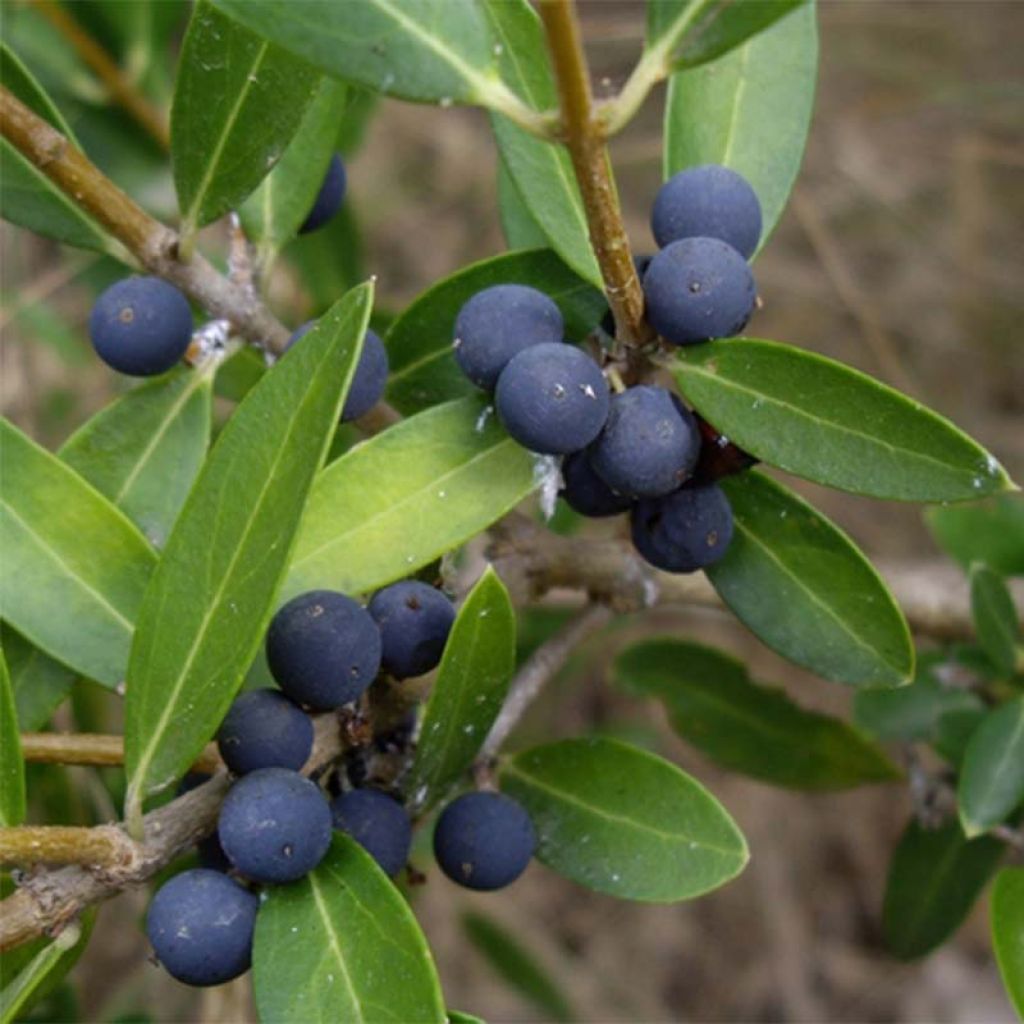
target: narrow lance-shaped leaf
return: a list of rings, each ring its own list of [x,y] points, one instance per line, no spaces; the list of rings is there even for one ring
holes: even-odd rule
[[[961,822],[968,837],[977,835],[1004,821],[1024,799],[1024,695],[1008,701],[988,714],[972,736],[967,748],[958,784],[958,805]]]
[[[1007,576],[1024,576],[1024,496],[1018,493],[999,495],[981,502],[951,506],[936,506],[926,509],[925,521],[940,546],[966,568],[976,561],[984,562],[994,570]]]
[[[156,555],[134,524],[102,495],[54,455],[41,448],[5,420],[0,423],[4,488],[0,504],[0,542],[4,571],[0,575],[0,615],[35,645],[71,668],[112,688],[124,681],[133,629],[146,586],[156,563]]]
[[[500,788],[526,806],[538,834],[538,858],[558,872],[589,888],[621,898],[654,902],[671,902],[692,898],[722,885],[740,872],[748,859],[747,843],[727,812],[698,782],[667,761],[614,740],[595,738],[563,741],[519,752],[500,767]]]
[[[483,531],[535,489],[533,457],[507,435],[481,400],[465,399],[433,408],[408,419],[347,452],[320,475],[313,490],[283,594],[286,598],[316,587],[361,593],[400,579]]]
[[[615,663],[615,677],[628,691],[663,700],[673,730],[721,766],[782,786],[811,790],[835,790],[899,778],[900,773],[879,747],[839,719],[800,708],[781,690],[752,683],[742,662],[710,648],[669,639],[657,639],[635,645],[619,655]]]
[[[0,826],[8,827],[20,824],[25,817],[25,789],[24,768],[17,716],[12,685],[4,650],[0,647]]]
[[[761,248],[780,219],[801,163],[813,108],[818,52],[815,3],[807,3],[716,61],[674,73],[670,80],[664,120],[664,169],[666,178],[685,168],[708,163],[722,164],[741,174],[751,183],[760,200],[763,217]]]
[[[1005,582],[1000,575],[984,564],[976,563],[971,567],[970,584],[972,616],[979,643],[997,670],[1008,678],[1014,673],[1018,660],[1018,646],[1020,639],[1020,623],[1013,599]]]
[[[415,810],[423,810],[435,803],[470,765],[501,708],[515,665],[515,616],[507,590],[492,568],[488,568],[463,603],[447,641],[437,678],[424,712],[415,757],[405,790],[411,794]]]
[[[606,307],[602,295],[570,269],[549,249],[512,252],[472,264],[434,285],[418,297],[389,328],[386,339],[391,372],[388,389],[388,399],[406,414],[438,403],[478,392],[459,369],[452,352],[455,320],[462,305],[479,291],[496,284],[520,284],[533,287],[545,293],[559,306],[565,320],[567,337],[580,341],[599,321]]]
[[[1002,868],[997,876],[992,890],[990,915],[993,947],[1006,991],[1018,1015],[1024,1019],[1024,868]]]
[[[59,449],[60,457],[134,521],[156,547],[162,547],[202,464],[209,442],[211,417],[213,364],[202,370],[180,370],[145,383],[129,391],[90,419]]]
[[[37,731],[49,720],[53,712],[69,693],[76,678],[75,672],[47,655],[15,631],[8,623],[4,622],[0,628],[0,636],[10,675],[18,723],[21,731]]]
[[[425,940],[406,901],[367,853],[345,834],[335,833],[330,850],[320,864],[297,884],[269,888],[257,918],[253,952],[253,984],[260,1021],[264,1024],[335,1024],[340,1021],[369,1024],[446,1024],[447,1020],[435,967]]]
[[[217,441],[177,521],[145,597],[129,664],[125,736],[129,818],[135,816],[145,796],[174,783],[218,727],[260,644],[313,478],[323,461],[361,345],[372,302],[371,284],[354,289],[320,319],[317,326],[274,367],[241,403]]]
[[[186,232],[216,220],[251,193],[276,163],[299,126],[304,110],[312,99],[321,77],[307,64],[221,14],[206,0],[197,0],[183,45],[172,109],[172,167]]]
[[[10,1024],[24,1017],[23,1012],[52,985],[54,978],[63,976],[83,951],[92,927],[91,914],[84,923],[73,921],[53,940],[45,944],[34,957],[26,963],[13,979],[0,990],[0,1024]],[[5,958],[12,954],[5,953]]]
[[[880,577],[849,537],[802,499],[762,474],[749,471],[721,482],[733,509],[735,532],[727,554],[706,573],[727,606],[764,642],[785,657],[833,681],[858,685],[897,686],[909,680],[914,666],[914,650],[904,617]]]
[[[548,246],[547,236],[537,224],[522,197],[515,182],[503,161],[499,160],[498,167],[497,185],[499,212],[504,236],[509,249],[523,249],[544,248]]]
[[[1016,488],[996,459],[945,419],[898,392],[849,367],[819,355],[775,342],[742,338],[694,346],[680,351],[674,372],[681,391],[697,410],[735,443],[764,462],[826,486],[880,498],[910,501],[949,501],[966,500]]]

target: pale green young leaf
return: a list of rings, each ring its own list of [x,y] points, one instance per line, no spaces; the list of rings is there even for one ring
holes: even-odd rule
[[[15,631],[7,622],[0,625],[0,638],[8,665],[19,727],[23,731],[38,731],[50,718],[54,710],[68,695],[77,677],[75,672],[47,655]]]
[[[1018,1015],[1024,1020],[1024,868],[1002,868],[997,876],[992,891],[990,909],[992,941],[1003,982],[1011,1002]]]
[[[1011,676],[1016,669],[1021,636],[1020,619],[1009,589],[1000,575],[982,562],[971,566],[970,583],[972,616],[979,644],[998,671],[1005,677]]]
[[[8,827],[21,824],[25,815],[25,787],[24,768],[17,715],[11,679],[8,668],[5,650],[0,646],[0,827]]]
[[[984,562],[994,570],[1007,576],[1024,576],[1024,496],[1017,493],[997,495],[982,502],[949,506],[933,506],[925,510],[925,521],[936,541],[943,549],[966,568],[974,561]]]
[[[958,808],[965,833],[969,836],[978,835],[1003,822],[1024,800],[1024,695],[1010,700],[987,714],[972,736],[968,744],[958,783]]]

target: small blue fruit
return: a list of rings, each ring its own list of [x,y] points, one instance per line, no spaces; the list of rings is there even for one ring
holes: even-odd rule
[[[714,238],[698,237],[672,243],[654,257],[643,279],[647,321],[669,342],[682,345],[735,335],[745,326],[754,308],[756,297],[754,278],[747,263],[738,252],[726,243]]]
[[[607,385],[599,366],[583,350],[561,343],[545,343],[525,349],[513,358],[501,373],[496,392],[496,406],[498,414],[509,434],[523,446],[535,452],[547,454],[563,454],[580,450],[593,441],[603,427],[608,414],[609,398]]]
[[[313,724],[309,716],[283,694],[269,688],[250,691],[235,699],[218,732],[217,741],[221,756],[231,772],[240,775],[263,768],[279,767],[297,770],[304,765],[312,750],[314,735]]]
[[[684,238],[703,237],[717,238],[729,244],[748,260],[757,248],[762,230],[762,213],[757,194],[744,177],[727,167],[709,164],[680,171],[661,186],[653,207],[651,222],[653,234],[660,248]]]
[[[331,802],[334,828],[343,831],[360,843],[388,876],[394,877],[407,862],[412,839],[412,829],[409,817],[400,803],[381,791],[372,789],[356,789],[343,794]]]
[[[616,515],[630,509],[633,500],[623,495],[617,494],[597,475],[590,463],[590,449],[567,455],[562,464],[562,475],[564,483],[561,495],[576,512],[587,517],[604,517]]]
[[[204,869],[192,869],[176,875],[161,886],[150,903],[146,917],[146,933],[157,957],[169,973],[179,981],[195,986],[208,986],[221,984],[241,975],[249,969],[258,898],[223,873]]]
[[[451,602],[443,593],[421,581],[407,580],[386,587],[376,592],[369,603],[368,612],[377,624],[381,634],[383,668],[397,679],[422,675],[434,668],[440,661],[447,638],[455,618],[455,611]]]
[[[365,336],[361,353],[353,375],[340,417],[342,423],[360,418],[372,409],[383,396],[389,372],[388,356],[384,343],[377,333],[368,328]],[[297,328],[289,339],[286,349],[302,338],[317,322],[312,320]]]
[[[477,293],[462,306],[455,321],[454,351],[456,360],[465,375],[479,387],[489,391],[493,390],[503,369],[513,357],[528,347],[543,343],[562,343],[564,334],[564,324],[560,310],[548,296],[530,287],[516,284],[506,284],[489,287]]]
[[[271,622],[266,638],[266,652],[270,671],[283,692],[294,701],[321,710],[333,709],[356,700],[373,681],[379,671],[381,658],[381,637],[374,620],[359,604],[344,594],[322,590],[308,592],[293,599],[278,610]]]
[[[90,314],[89,329],[91,341],[99,357],[116,371],[133,376],[151,376],[169,371],[184,357],[192,338],[193,322],[191,310],[185,297],[177,288],[156,277],[132,277],[115,283],[100,294]]]
[[[243,776],[229,791],[221,807],[218,823],[218,833],[222,847],[236,869],[255,882],[284,883],[297,880],[316,867],[327,851],[331,838],[331,811],[326,798],[314,783],[296,772],[281,768],[265,768]]]
[[[663,388],[651,386],[635,386],[613,396],[607,421],[602,432],[589,450],[592,468],[613,491],[635,498],[658,497],[676,489],[692,474],[700,451],[700,434],[695,418],[675,395]]]
[[[467,888],[484,891],[502,888],[520,876],[527,866],[536,848],[536,834],[526,811],[515,801],[503,795],[489,792],[474,792],[458,797],[447,806],[438,819],[434,834],[434,852],[439,866],[450,879]]]
[[[334,154],[331,159],[323,183],[311,209],[299,230],[299,234],[306,234],[314,231],[321,227],[334,217],[341,205],[345,195],[347,183],[347,174],[340,156]]]
[[[685,487],[665,497],[645,500],[635,506],[632,516],[632,538],[634,546],[643,558],[652,565],[667,572],[682,573],[693,572],[716,562],[725,555],[733,535],[733,514],[727,498],[719,486],[711,485]]]

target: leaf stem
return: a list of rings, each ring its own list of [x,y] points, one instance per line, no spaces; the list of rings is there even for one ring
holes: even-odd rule
[[[124,739],[120,735],[52,733],[22,733],[21,737],[22,751],[26,761],[41,763],[98,766],[116,766],[124,763]],[[215,744],[210,743],[192,766],[192,770],[212,773],[223,766]]]

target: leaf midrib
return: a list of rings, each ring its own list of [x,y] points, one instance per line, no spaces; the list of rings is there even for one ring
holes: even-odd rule
[[[346,962],[339,945],[337,936],[332,926],[332,920],[320,891],[316,871],[309,874],[311,891],[317,911],[322,921],[324,930],[327,934],[330,947],[343,977],[345,985],[349,995],[353,1010],[357,1015],[356,1020],[357,1024],[365,1024],[361,1003],[353,984]]]

